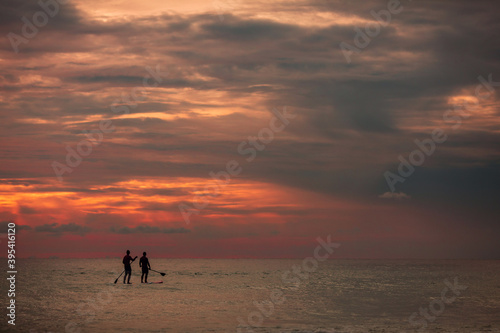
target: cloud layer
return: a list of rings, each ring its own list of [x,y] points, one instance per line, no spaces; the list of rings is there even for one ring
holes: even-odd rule
[[[30,23],[41,8],[37,1],[2,1],[0,21],[0,92],[1,121],[0,218],[31,227],[22,232],[33,244],[23,250],[26,255],[82,256],[90,243],[103,255],[119,252],[130,243],[141,246],[147,236],[160,256],[285,257],[308,255],[308,247],[318,235],[338,233],[347,257],[499,257],[500,250],[492,235],[498,235],[499,155],[498,86],[483,84],[482,93],[491,93],[480,101],[475,93],[481,77],[500,82],[498,5],[488,1],[402,2],[402,9],[348,64],[339,45],[343,42],[353,45],[356,31],[377,22],[371,13],[387,9],[387,1],[312,1],[228,2],[226,7],[194,1],[178,5],[156,0],[150,3],[77,1],[59,5],[58,12],[15,53],[7,34],[23,35],[24,16]],[[397,172],[400,155],[406,158],[417,148],[414,142],[428,139],[438,127],[449,137],[392,193],[386,183],[383,172]],[[177,205],[190,204],[205,186],[215,184],[209,173],[223,171],[228,161],[237,160],[244,170],[186,226]],[[248,163],[237,147],[269,125],[273,108],[283,110],[284,105],[298,116]],[[92,151],[58,181],[53,168],[53,161],[66,165],[68,151],[77,151],[91,137]],[[454,110],[464,103],[478,103],[474,110]],[[103,121],[115,130],[102,133]],[[408,197],[412,200],[383,200]],[[352,234],[341,230],[360,230]],[[112,242],[100,245],[108,237]]]

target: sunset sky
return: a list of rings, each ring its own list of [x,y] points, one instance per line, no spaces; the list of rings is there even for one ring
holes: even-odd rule
[[[182,1],[122,1],[70,0],[34,32],[25,26],[43,9],[35,0],[3,0],[0,4],[0,223],[3,233],[9,220],[18,224],[17,250],[20,257],[93,257],[120,256],[129,248],[134,256],[145,250],[153,257],[210,258],[298,258],[312,255],[317,238],[329,235],[341,245],[335,256],[342,258],[500,258],[500,118],[500,6],[494,1],[445,1],[403,0],[388,24],[380,25],[373,13],[388,12],[388,1],[321,0],[301,1],[186,0]],[[437,129],[446,137],[415,171],[392,190],[386,181],[387,172],[398,175],[399,155],[408,160],[417,140],[428,142]],[[252,161],[237,147],[250,147],[249,138],[267,132],[276,115],[290,114],[289,123],[278,117],[274,124],[281,127]],[[234,160],[243,169],[219,190],[219,195],[207,196],[203,189],[218,184],[209,174],[226,170],[227,163]],[[208,199],[206,207],[193,211],[188,224],[178,207],[193,207],[193,199]],[[93,150],[72,168],[66,162],[67,153],[89,148]],[[372,28],[367,46],[356,31],[364,33],[367,26]],[[356,52],[342,51],[341,44],[358,48]],[[91,144],[85,133],[97,131]],[[66,170],[58,179],[57,167]]]

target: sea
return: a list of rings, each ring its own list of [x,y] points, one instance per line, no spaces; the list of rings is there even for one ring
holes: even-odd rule
[[[122,278],[113,283],[123,269],[120,258],[112,259],[18,259],[15,289],[15,326],[8,323],[7,295],[10,284],[5,278],[0,282],[4,313],[0,329],[7,332],[52,333],[113,332],[265,332],[301,333],[448,332],[500,332],[500,261],[464,260],[329,260],[320,262],[297,259],[154,259],[150,259],[152,268],[167,275],[150,272],[149,281],[163,284],[141,284],[138,264],[134,261],[131,285],[124,285]]]

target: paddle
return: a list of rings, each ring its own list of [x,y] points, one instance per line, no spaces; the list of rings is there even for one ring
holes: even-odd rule
[[[160,276],[164,276],[167,274],[165,273],[159,272],[151,269],[151,271],[157,272],[158,273],[162,275]]]
[[[114,282],[114,284],[116,284],[118,280],[125,271],[125,269],[116,279]]]

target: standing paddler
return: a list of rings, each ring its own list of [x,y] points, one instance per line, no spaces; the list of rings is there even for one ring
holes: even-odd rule
[[[126,254],[123,259],[125,273],[123,282],[125,285],[127,276],[128,274],[128,279],[127,284],[131,284],[130,281],[131,273],[132,271],[131,266],[131,262],[135,261],[136,258],[137,260],[137,256],[134,258],[133,259],[130,255],[130,251],[128,250],[127,249]]]
[[[151,268],[148,258],[146,256],[147,252],[143,252],[143,256],[140,259],[139,266],[142,267],[141,283],[149,283],[147,281],[148,273]],[[143,281],[144,278],[144,282]]]

